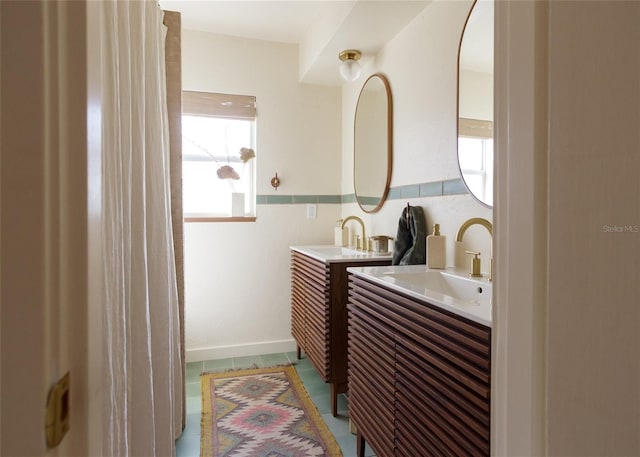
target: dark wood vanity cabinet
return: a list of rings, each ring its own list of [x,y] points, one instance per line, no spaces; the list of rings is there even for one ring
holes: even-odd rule
[[[364,441],[368,441],[378,457],[397,456],[482,456],[490,454],[490,411],[491,329],[455,314],[350,274],[349,321],[349,403],[350,415],[358,431],[358,456],[364,456]]]
[[[365,296],[360,296],[360,302],[363,306],[354,303],[349,305],[349,345],[348,349],[349,359],[349,408],[351,421],[357,426],[359,433],[358,451],[360,456],[364,446],[363,437],[364,435],[379,455],[394,455],[394,427],[395,391],[394,381],[395,371],[395,350],[393,329],[386,323],[392,311],[383,306],[378,307],[368,306],[372,303]]]
[[[337,395],[347,390],[347,314],[348,286],[347,267],[389,265],[391,259],[330,262],[324,262],[296,251],[291,250],[291,304],[292,316],[291,323],[292,333],[297,345],[297,357],[301,358],[301,349],[306,354],[324,381],[331,385],[331,410],[333,415],[337,417]]]

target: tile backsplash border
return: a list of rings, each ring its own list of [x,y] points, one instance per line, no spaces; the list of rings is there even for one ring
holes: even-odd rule
[[[387,199],[392,200],[411,198],[428,197],[438,197],[452,195],[468,194],[468,192],[461,178],[456,179],[391,187]],[[355,193],[343,195],[307,195],[267,194],[257,195],[256,201],[257,205],[298,204],[336,204],[355,203]]]

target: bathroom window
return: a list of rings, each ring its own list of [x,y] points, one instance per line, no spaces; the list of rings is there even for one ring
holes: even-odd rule
[[[460,167],[467,185],[473,194],[477,196],[482,201],[493,202],[493,140],[488,138],[464,137],[460,136],[458,139],[458,152]]]
[[[256,159],[255,155],[256,109],[255,97],[238,95],[183,91],[182,135],[183,161],[183,209],[186,222],[203,221],[255,221],[255,206]]]

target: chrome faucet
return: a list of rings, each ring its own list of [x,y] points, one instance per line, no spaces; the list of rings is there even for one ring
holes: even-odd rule
[[[457,233],[456,240],[458,242],[462,242],[463,236],[467,229],[473,225],[480,225],[484,227],[488,230],[491,237],[491,250],[492,248],[493,234],[492,225],[489,221],[483,218],[471,218],[463,223],[460,227]],[[493,259],[491,256],[490,262],[488,280],[492,282],[493,276]],[[479,260],[477,257],[478,253],[473,252],[475,258],[472,260]],[[477,276],[477,271],[472,270],[471,274],[476,273]],[[474,265],[473,261],[471,265]]]
[[[367,251],[368,249],[367,245],[367,241],[364,222],[357,216],[347,216],[342,222],[340,228],[344,228],[345,225],[348,221],[353,220],[357,221],[361,225],[363,246],[361,246],[360,239],[356,237],[356,249],[359,250]]]

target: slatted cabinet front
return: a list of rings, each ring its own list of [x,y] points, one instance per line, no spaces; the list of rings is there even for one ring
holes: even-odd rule
[[[359,293],[360,289],[353,289],[348,307],[349,313],[349,407],[350,417],[357,426],[359,435],[366,438],[380,456],[393,455],[394,443],[394,394],[395,354],[393,326],[388,323],[389,310],[383,306],[372,306],[373,302],[365,295]],[[359,439],[358,449],[363,448],[365,444]]]
[[[352,275],[350,279],[349,320],[349,365],[350,411],[360,436],[369,442],[379,457],[396,456],[482,456],[490,454],[490,391],[491,329],[424,302],[412,298]],[[388,420],[391,409],[392,422]]]
[[[329,281],[329,264],[310,258],[293,250],[291,271],[292,277],[292,334],[298,345],[307,355],[325,382],[330,382],[330,356],[329,352],[331,336],[330,315],[330,291],[327,285]]]
[[[347,391],[347,334],[348,268],[352,266],[374,266],[389,265],[391,261],[390,257],[381,259],[364,259],[335,262],[323,262],[292,249],[291,265],[292,334],[298,346],[298,350],[303,349],[325,382],[330,383],[331,395],[331,413],[337,417],[337,395]]]

